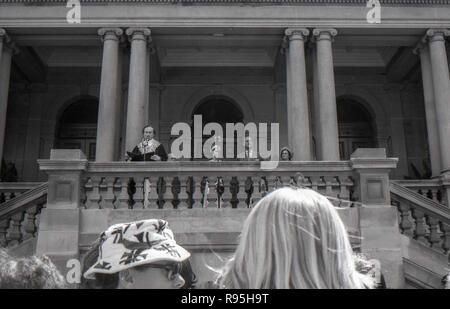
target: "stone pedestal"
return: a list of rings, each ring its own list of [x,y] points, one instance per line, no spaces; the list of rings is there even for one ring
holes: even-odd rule
[[[402,288],[404,284],[401,236],[397,215],[397,208],[390,206],[389,171],[396,168],[398,159],[394,158],[386,158],[385,149],[377,148],[369,148],[365,149],[357,149],[351,156],[351,160],[352,168],[356,171],[357,177],[355,183],[357,196],[364,205],[359,210],[361,239],[361,253],[366,255],[371,259],[376,259],[380,261],[382,274],[384,275],[386,282],[388,288]]]
[[[64,275],[68,272],[66,264],[69,259],[78,259],[79,255],[79,234],[81,198],[80,194],[82,173],[87,167],[87,160],[84,154],[79,150],[66,150],[52,149],[49,160],[38,160],[41,170],[45,172],[48,176],[48,183],[47,206],[43,209],[41,214],[36,249],[36,254],[40,255],[44,254],[50,257]]]

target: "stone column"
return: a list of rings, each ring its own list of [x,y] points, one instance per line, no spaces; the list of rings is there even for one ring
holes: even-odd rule
[[[415,53],[420,55],[421,66],[423,87],[424,101],[425,108],[429,151],[432,173],[433,177],[439,176],[441,171],[441,158],[439,144],[439,134],[436,119],[437,121],[436,113],[434,93],[432,76],[430,56],[428,47],[421,42],[414,51]]]
[[[103,162],[114,161],[117,141],[116,141],[118,126],[116,114],[118,110],[117,105],[117,95],[119,64],[119,45],[120,37],[124,32],[119,28],[103,28],[98,30],[98,35],[102,36],[103,46],[103,55],[101,79],[98,120],[97,130],[96,159],[97,162]]]
[[[3,43],[8,43],[11,41],[7,35],[5,30],[0,28],[0,163],[3,156],[3,148],[5,135],[6,121],[7,110],[9,89],[10,75],[11,64],[13,49],[7,46]]]
[[[319,156],[320,160],[329,161],[340,161],[339,150],[338,123],[337,114],[335,88],[332,47],[332,43],[333,37],[337,35],[336,29],[315,29],[312,31],[316,41],[317,65],[317,84],[319,101],[318,103],[319,125],[322,127],[318,130],[319,136],[318,140],[320,152]]]
[[[288,145],[288,137],[287,120],[287,116],[286,93],[285,85],[278,83],[271,86],[274,94],[275,110],[276,117],[275,118],[279,124],[279,143],[280,147],[284,147],[284,146]]]
[[[305,59],[304,42],[309,33],[308,29],[286,29],[285,33],[289,46],[286,55],[286,66],[287,76],[286,80],[287,98],[287,112],[288,134],[288,143],[294,154],[293,160],[298,161],[304,160],[307,161],[311,160],[309,113],[308,108],[306,78]]]
[[[44,102],[46,101],[47,85],[37,83],[35,84],[31,84],[28,89],[29,93],[29,106],[26,133],[24,141],[25,145],[23,168],[23,181],[38,181],[39,168],[36,160],[39,158],[39,153],[41,141],[41,126]]]
[[[430,29],[427,32],[431,64],[435,103],[437,124],[439,135],[439,140],[441,159],[441,169],[450,169],[450,82],[449,69],[446,52],[445,43],[445,36],[450,36],[450,30],[444,29]]]
[[[146,75],[147,73],[147,42],[151,33],[150,29],[146,28],[128,28],[125,33],[130,37],[131,45],[130,68],[129,78],[128,101],[127,112],[126,135],[125,147],[127,151],[131,151],[142,137],[142,129],[145,124],[146,117],[145,108],[146,87],[148,87]]]

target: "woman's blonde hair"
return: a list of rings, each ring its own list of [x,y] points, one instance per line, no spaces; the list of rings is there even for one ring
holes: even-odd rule
[[[240,242],[233,257],[227,262],[217,280],[218,288],[247,288],[251,289],[272,288],[330,288],[372,288],[372,283],[370,278],[361,274],[356,271],[351,247],[345,227],[333,205],[325,197],[310,189],[281,188],[269,194],[257,203],[246,220],[240,238]]]

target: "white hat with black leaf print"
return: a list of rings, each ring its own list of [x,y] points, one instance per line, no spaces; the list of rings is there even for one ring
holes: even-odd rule
[[[96,262],[84,273],[84,277],[88,279],[94,279],[95,273],[109,274],[113,274],[132,267],[147,264],[160,264],[168,262],[173,262],[178,263],[190,258],[190,253],[176,243],[174,239],[173,232],[169,229],[167,221],[159,219],[149,219],[133,222],[116,224],[111,226],[100,235],[99,256]]]

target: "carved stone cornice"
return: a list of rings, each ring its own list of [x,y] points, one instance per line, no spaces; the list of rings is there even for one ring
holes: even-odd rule
[[[120,41],[120,39],[123,34],[123,30],[120,28],[100,28],[97,33],[98,33],[99,37],[100,35],[103,43],[106,40],[111,40]]]
[[[128,3],[133,4],[137,3],[173,4],[179,3],[194,4],[196,3],[201,4],[209,3],[216,4],[247,4],[251,3],[252,5],[260,3],[263,4],[271,3],[287,5],[292,4],[317,4],[324,5],[322,4],[343,5],[366,5],[367,0],[256,0],[252,1],[240,0],[81,0],[81,3],[97,3],[101,4],[108,3]],[[379,0],[381,5],[387,5],[391,6],[395,5],[399,6],[418,5],[422,6],[433,5],[450,5],[449,1],[445,0]],[[50,4],[61,3],[65,4],[68,0],[32,0],[34,1],[26,0],[0,0],[0,3],[25,3],[30,6],[37,4],[49,3]]]
[[[130,41],[137,40],[142,40],[147,42],[151,42],[151,30],[148,28],[128,28],[126,31],[126,35],[128,36]]]

